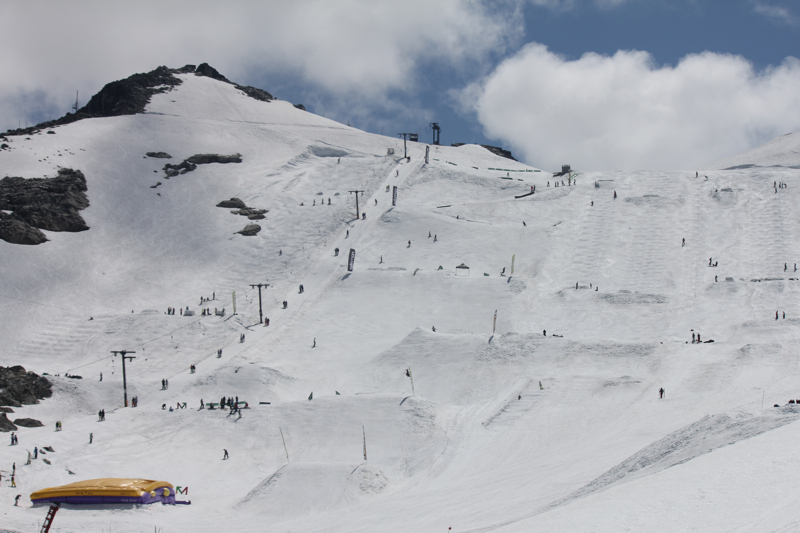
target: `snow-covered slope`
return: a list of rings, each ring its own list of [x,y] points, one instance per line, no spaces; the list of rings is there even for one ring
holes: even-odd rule
[[[800,131],[783,135],[770,141],[765,144],[747,152],[711,164],[705,167],[711,169],[723,169],[732,170],[759,167],[782,167],[796,169],[800,168]]]
[[[275,101],[261,103],[214,79],[181,74],[181,86],[152,98],[145,114],[78,121],[47,134],[11,138],[11,151],[0,152],[4,176],[53,176],[58,166],[80,169],[87,178],[90,207],[81,213],[91,229],[81,233],[46,233],[50,241],[34,247],[0,243],[0,363],[52,374],[54,397],[9,415],[41,419],[46,427],[20,430],[20,446],[0,448],[0,470],[16,462],[18,492],[3,486],[1,527],[27,532],[46,512],[26,501],[33,490],[93,477],[144,477],[188,487],[192,506],[82,509],[66,506],[55,519],[59,531],[326,531],[615,531],[627,529],[742,531],[791,530],[796,523],[798,407],[770,407],[798,397],[798,292],[800,288],[796,170],[772,168],[708,172],[708,178],[674,172],[580,173],[575,184],[556,187],[551,175],[472,146],[432,146],[425,165],[425,144],[410,143],[406,162],[401,140],[371,135]],[[200,153],[241,154],[242,163],[200,165],[192,172],[165,179],[162,167]],[[267,212],[256,237],[233,234],[250,221],[215,205],[233,196]],[[127,366],[128,394],[139,398],[138,408],[123,408],[121,365],[109,351],[136,350]],[[242,417],[198,407],[225,395],[250,402]],[[26,449],[50,445],[55,451],[25,467]],[[259,325],[258,283],[269,283],[260,296],[269,327]],[[195,316],[164,315],[169,306],[196,311]],[[225,316],[199,316],[200,307],[225,309]],[[144,156],[160,150],[174,156],[169,161]],[[366,218],[356,221],[354,189]],[[346,271],[349,249],[356,250],[354,271]],[[714,343],[691,344],[693,332]],[[460,263],[469,266],[469,276],[455,275]],[[14,494],[23,493],[23,506],[13,507]],[[773,180],[790,185],[774,192]]]

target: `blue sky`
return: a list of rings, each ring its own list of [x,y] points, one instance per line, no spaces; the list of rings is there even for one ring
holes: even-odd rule
[[[234,81],[264,88],[280,98],[305,105],[311,111],[374,133],[420,132],[421,139],[430,142],[429,122],[440,122],[442,143],[473,142],[503,146],[529,164],[552,170],[564,161],[585,169],[689,168],[747,150],[782,134],[800,129],[800,61],[800,2],[796,0],[454,0],[392,2],[376,0],[308,0],[296,2],[161,2],[111,3],[77,0],[70,2],[29,2],[0,4],[0,28],[8,44],[0,68],[0,130],[61,115],[71,106],[76,88],[88,97],[108,82],[163,65],[174,67],[206,61]],[[26,29],[32,19],[40,26],[35,36]]]

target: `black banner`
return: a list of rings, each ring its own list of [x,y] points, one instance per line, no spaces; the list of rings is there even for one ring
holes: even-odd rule
[[[397,186],[393,186],[393,193],[392,202],[392,206],[396,206],[397,194],[398,189]]]
[[[348,270],[349,272],[353,271],[354,264],[355,258],[356,253],[354,249],[351,248],[349,254],[348,266]]]

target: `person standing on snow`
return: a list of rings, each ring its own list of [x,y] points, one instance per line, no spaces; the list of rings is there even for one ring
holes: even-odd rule
[[[659,389],[660,398],[663,399],[665,392],[664,388],[663,387]]]
[[[223,460],[225,460],[229,458],[229,455],[227,450],[225,449],[223,449],[224,453]]]

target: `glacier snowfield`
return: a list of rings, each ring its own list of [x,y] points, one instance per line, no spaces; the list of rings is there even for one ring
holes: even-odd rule
[[[795,531],[800,528],[800,406],[787,401],[800,398],[800,270],[800,204],[800,143],[796,133],[698,172],[596,172],[577,168],[576,184],[555,187],[552,173],[496,156],[480,146],[431,146],[428,165],[423,143],[408,143],[410,161],[403,159],[403,140],[366,133],[295,108],[285,101],[260,102],[213,78],[179,75],[183,85],[153,97],[144,114],[83,120],[45,134],[9,138],[11,149],[0,152],[2,176],[53,177],[59,166],[83,171],[91,205],[81,213],[91,229],[80,233],[46,233],[50,241],[34,247],[0,243],[0,363],[51,375],[54,396],[8,416],[39,418],[45,427],[19,429],[19,446],[0,446],[0,529],[37,532],[47,507],[32,507],[28,497],[35,490],[95,477],[125,477],[164,480],[188,489],[188,506],[62,506],[52,531],[177,532],[301,531],[310,532]],[[162,166],[204,153],[242,154],[242,163],[198,165],[195,171],[165,179]],[[263,220],[250,221],[215,205],[234,196],[267,212]],[[110,350],[136,351],[127,368],[128,397],[138,396],[138,408],[122,407],[122,364]],[[234,395],[250,404],[240,417],[198,406]],[[33,462],[23,465],[34,445],[57,450]],[[255,237],[235,234],[252,221],[263,228]],[[259,325],[258,283],[269,327]],[[17,490],[10,488],[5,476],[15,461]],[[166,315],[167,307],[195,311],[194,316]],[[360,190],[359,209],[367,218],[356,220],[354,190]],[[170,160],[145,157],[159,150],[173,155]],[[353,272],[346,269],[350,248],[356,252]]]

